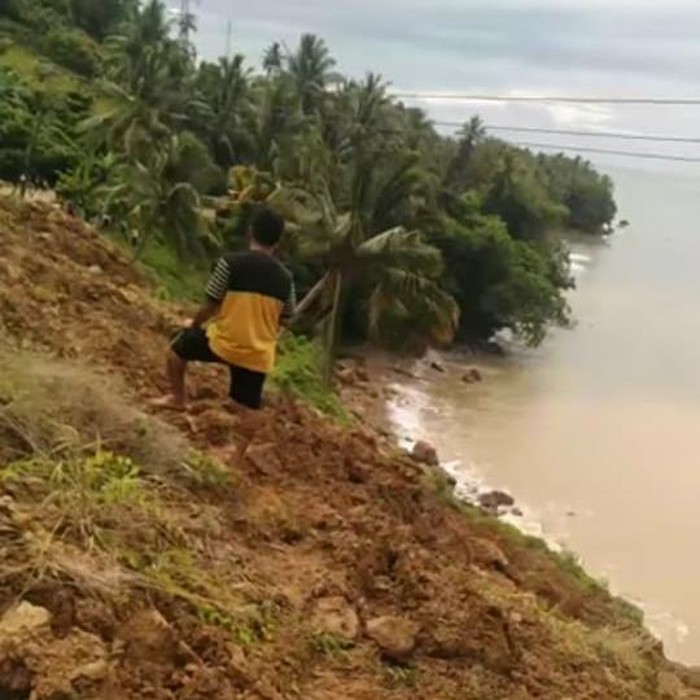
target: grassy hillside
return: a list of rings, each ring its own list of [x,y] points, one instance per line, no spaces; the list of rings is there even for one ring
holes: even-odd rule
[[[574,562],[551,554],[543,544],[457,502],[440,473],[419,465],[384,445],[361,423],[345,428],[294,398],[274,393],[260,415],[243,414],[223,400],[224,382],[215,368],[196,372],[191,388],[198,399],[188,415],[148,415],[143,402],[163,389],[162,357],[169,331],[184,310],[152,299],[145,278],[95,231],[49,206],[0,199],[0,321],[4,343],[0,356],[0,698],[222,698],[330,700],[423,699],[427,700],[644,699],[700,697],[687,683],[687,675],[664,660],[661,646],[644,630],[639,613],[589,578]]]

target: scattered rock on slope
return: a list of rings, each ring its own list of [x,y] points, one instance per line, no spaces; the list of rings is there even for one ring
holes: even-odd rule
[[[418,462],[430,466],[439,466],[439,459],[436,448],[426,441],[421,440],[415,444],[411,452],[411,457]]]
[[[466,373],[462,376],[462,382],[469,384],[481,382],[483,380],[483,376],[480,370],[475,367],[471,367],[473,368],[468,369]]]
[[[418,624],[405,618],[392,616],[384,616],[367,621],[366,630],[367,636],[376,643],[385,657],[393,661],[399,662],[406,661],[411,655],[415,648],[418,634],[420,628]]]
[[[29,636],[34,636],[48,630],[50,625],[51,616],[48,610],[25,601],[22,601],[19,605],[7,611],[0,620],[0,642],[25,638]]]
[[[360,625],[358,617],[355,611],[349,604],[344,597],[338,596],[320,598],[315,603],[311,618],[314,631],[331,635],[349,641],[353,641],[358,637]]]
[[[502,507],[510,507],[514,505],[515,501],[511,495],[502,491],[494,490],[480,495],[478,499],[480,504],[484,509],[495,512]]]

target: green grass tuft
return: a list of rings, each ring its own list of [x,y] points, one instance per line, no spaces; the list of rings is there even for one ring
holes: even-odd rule
[[[277,365],[272,376],[273,386],[281,390],[296,395],[327,415],[347,426],[352,421],[339,398],[323,379],[321,350],[317,344],[303,337],[287,332],[281,338]]]

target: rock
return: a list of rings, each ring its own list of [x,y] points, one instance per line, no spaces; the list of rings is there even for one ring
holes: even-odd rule
[[[345,386],[350,386],[356,383],[356,377],[355,373],[352,368],[348,367],[349,368],[341,368],[336,370],[335,374],[336,378],[341,384]]]
[[[311,623],[315,632],[325,633],[349,641],[355,641],[359,634],[360,624],[357,614],[344,597],[340,596],[320,598],[315,603],[311,619]]]
[[[282,465],[276,449],[275,445],[271,443],[251,443],[245,451],[244,455],[255,468],[263,474],[268,475],[280,470]]]
[[[138,661],[145,659],[152,663],[166,665],[172,663],[178,653],[178,641],[174,630],[156,609],[142,610],[132,617],[118,632],[118,638],[123,643],[125,655],[129,658]]]
[[[51,613],[44,608],[22,601],[16,606],[7,611],[0,620],[0,641],[37,635],[50,629]]]
[[[515,499],[509,494],[502,491],[495,490],[490,492],[482,494],[478,497],[479,504],[485,509],[492,511],[496,511],[502,507],[512,507],[515,503]]]
[[[417,376],[413,373],[397,365],[391,368],[393,372],[402,376],[412,379],[417,379]]]
[[[95,661],[80,666],[75,669],[71,676],[71,680],[76,681],[80,679],[85,679],[93,682],[105,680],[110,672],[110,667],[107,658],[102,658]]]
[[[657,679],[657,697],[661,700],[678,700],[688,697],[688,693],[682,681],[674,674],[668,671],[663,671],[658,674]]]
[[[474,367],[468,370],[462,377],[462,381],[469,384],[476,383],[483,381],[483,376],[481,372],[478,368]]]
[[[371,381],[370,375],[366,368],[362,367],[358,367],[356,370],[356,375],[358,380],[362,382],[367,383]]]
[[[414,651],[420,626],[416,623],[405,618],[392,616],[383,616],[368,621],[366,625],[366,635],[375,642],[387,659],[397,662],[406,661]]]
[[[430,368],[440,373],[445,373],[446,371],[444,367],[439,363],[435,361],[434,361],[429,364]]]
[[[503,572],[507,570],[509,566],[509,562],[507,558],[500,548],[493,542],[487,539],[481,538],[476,538],[469,543],[473,549],[476,562],[497,570]]]
[[[370,480],[373,469],[370,465],[347,457],[345,461],[345,466],[348,479],[351,483],[365,483]]]
[[[439,466],[439,459],[435,447],[426,441],[417,441],[411,452],[411,457],[417,462],[431,466]]]

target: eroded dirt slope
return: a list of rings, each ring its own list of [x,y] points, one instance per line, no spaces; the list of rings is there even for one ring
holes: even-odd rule
[[[152,301],[141,276],[93,230],[49,207],[0,200],[0,324],[10,350],[0,358],[0,698],[180,698],[350,700],[417,698],[428,700],[627,699],[700,697],[690,686],[692,675],[665,662],[661,648],[643,629],[634,610],[609,595],[569,563],[556,559],[541,546],[456,503],[441,476],[380,444],[368,428],[342,429],[295,400],[275,396],[258,416],[242,415],[224,402],[216,370],[196,372],[192,390],[199,398],[187,416],[146,416],[138,406],[163,389],[162,354],[181,310]],[[50,359],[30,359],[30,351]]]

